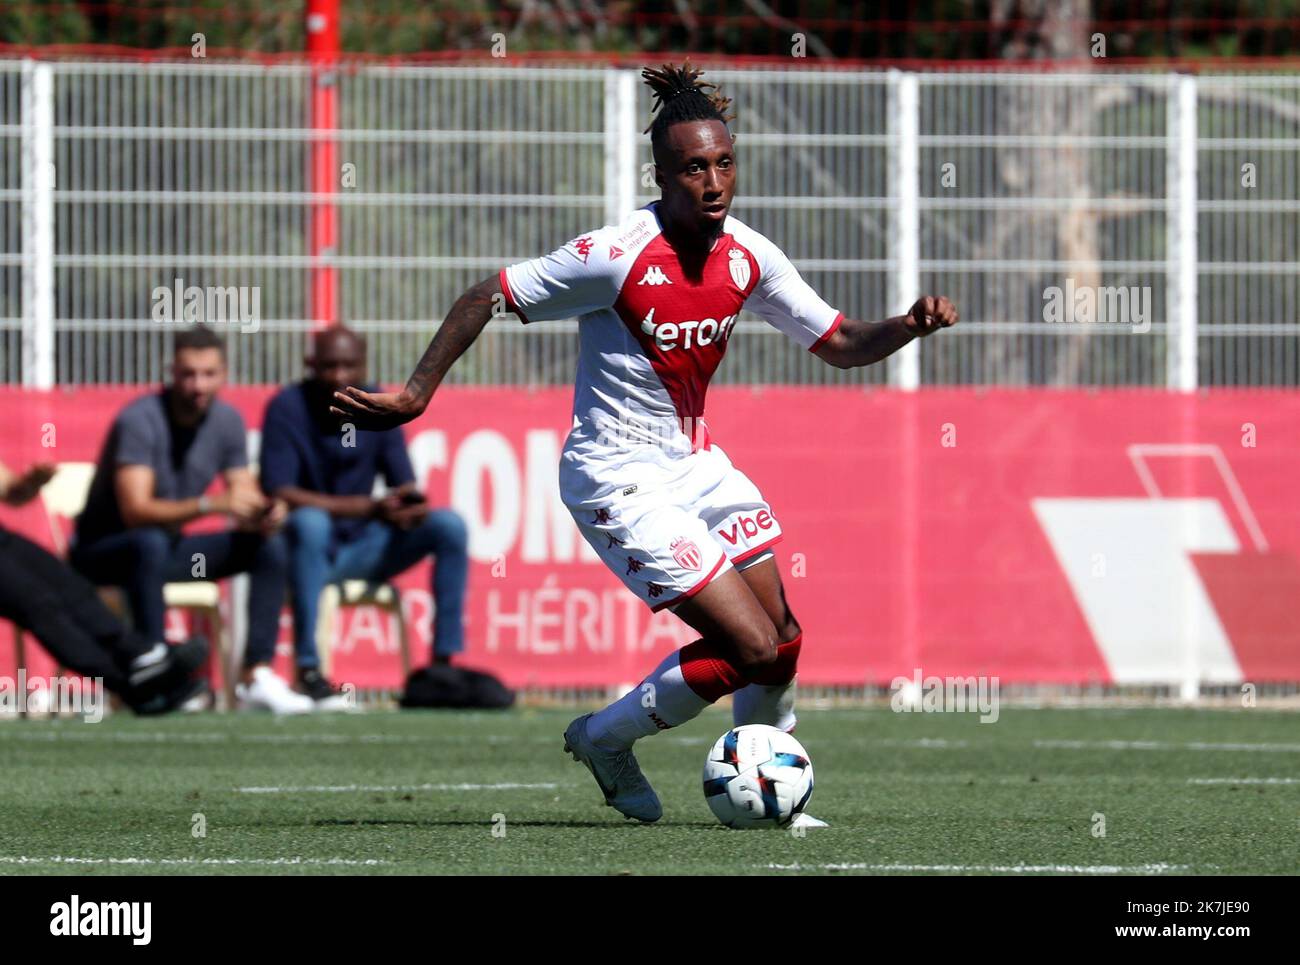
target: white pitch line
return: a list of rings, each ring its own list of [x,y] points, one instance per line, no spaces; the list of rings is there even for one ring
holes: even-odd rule
[[[382,734],[339,735],[331,734],[232,734],[221,732],[172,733],[168,732],[117,732],[96,730],[33,731],[0,735],[0,744],[6,738],[44,743],[56,743],[61,741],[84,742],[104,741],[114,743],[141,744],[165,744],[169,743],[192,744],[323,744],[327,745],[366,744],[426,744],[464,741],[462,735],[404,735]],[[562,742],[562,734],[553,738],[537,737],[511,737],[492,735],[474,738],[475,743],[498,744],[556,744]],[[700,743],[711,743],[703,738]]]
[[[1300,778],[1287,777],[1283,778],[1275,777],[1263,778],[1245,777],[1243,778],[1194,778],[1188,779],[1187,783],[1194,785],[1300,785]]]
[[[366,785],[310,786],[253,786],[236,788],[237,792],[261,794],[299,793],[397,792],[424,791],[481,791],[504,790],[554,790],[560,785],[553,783],[503,783],[485,784],[463,783],[446,783],[440,784],[427,783],[415,785],[392,785],[388,786]]]
[[[955,865],[836,863],[812,865],[772,863],[764,866],[767,870],[820,871],[860,870],[894,872],[1017,873],[1129,874],[1158,874],[1189,869],[1188,865],[1173,865],[1162,863],[1131,866],[1103,865]]]
[[[281,858],[182,858],[178,859],[124,858],[94,858],[66,856],[31,857],[27,856],[0,856],[0,864],[13,865],[44,865],[48,864],[89,865],[195,866],[247,865],[268,866],[366,866],[389,865],[394,862],[378,859],[354,859],[332,858],[327,859],[295,857]]]
[[[1223,743],[1203,742],[1123,741],[1035,740],[1032,745],[1039,748],[1061,749],[1146,750],[1175,751],[1187,750],[1206,751],[1287,752],[1300,754],[1300,743]]]

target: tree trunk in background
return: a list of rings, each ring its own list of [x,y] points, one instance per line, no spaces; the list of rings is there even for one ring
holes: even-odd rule
[[[1073,203],[1065,211],[1005,211],[990,219],[982,249],[991,257],[1010,250],[1013,257],[1044,258],[1070,263],[1064,271],[1008,273],[1003,284],[991,286],[987,308],[990,320],[1021,320],[1025,304],[1039,307],[1030,320],[1041,320],[1041,290],[1073,277],[1076,287],[1101,285],[1097,211],[1085,207],[1093,194],[1089,149],[1068,144],[1048,152],[1039,148],[1012,147],[1000,150],[996,160],[999,195],[1067,199]],[[990,15],[994,25],[1007,25],[1006,41],[999,53],[1003,58],[1021,60],[1078,60],[1081,70],[1091,69],[1090,0],[996,0]],[[1032,88],[999,87],[996,134],[1015,136],[1078,136],[1091,132],[1093,112],[1092,89],[1053,84]],[[1035,384],[1074,384],[1085,361],[1088,329],[1073,327],[1065,334],[1053,337],[1043,362],[1035,366],[1029,352],[1030,339],[1016,335],[991,338],[983,377]],[[1031,293],[1008,304],[1007,295]]]

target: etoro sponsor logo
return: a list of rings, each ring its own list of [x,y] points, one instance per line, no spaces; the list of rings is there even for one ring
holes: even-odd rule
[[[679,322],[655,322],[654,317],[656,309],[652,307],[640,324],[642,331],[654,338],[656,347],[663,351],[678,348],[689,349],[727,340],[738,316],[734,314],[725,317],[720,320],[709,318]]]
[[[756,515],[741,515],[733,521],[729,529],[719,528],[716,533],[731,544],[736,545],[741,535],[747,540],[759,535],[760,531],[771,529],[775,522],[769,510],[760,510]]]

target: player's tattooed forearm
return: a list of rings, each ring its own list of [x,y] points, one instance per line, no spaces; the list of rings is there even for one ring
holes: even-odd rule
[[[492,315],[496,279],[488,279],[471,288],[456,301],[428,346],[407,383],[408,390],[423,398],[431,396],[453,363],[469,348]]]

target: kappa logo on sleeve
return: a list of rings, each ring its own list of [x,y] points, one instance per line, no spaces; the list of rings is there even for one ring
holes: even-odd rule
[[[585,264],[594,245],[593,239],[589,236],[584,236],[574,240],[570,243]]]

